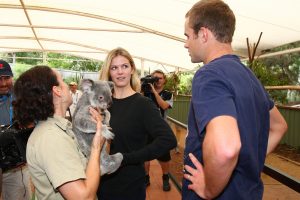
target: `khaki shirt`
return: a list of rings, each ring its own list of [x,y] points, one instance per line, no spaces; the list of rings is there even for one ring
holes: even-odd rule
[[[81,152],[77,141],[73,132],[71,123],[67,120],[59,116],[53,116],[55,117],[50,117],[45,121],[40,121],[32,132],[27,144],[27,151],[26,153],[28,165],[33,182],[36,188],[36,195],[37,199],[58,200],[63,198],[57,189],[60,186],[65,183],[76,180],[86,178],[85,170],[87,163],[87,159]]]

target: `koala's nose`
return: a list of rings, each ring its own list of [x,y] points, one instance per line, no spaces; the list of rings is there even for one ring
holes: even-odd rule
[[[99,96],[99,100],[104,100],[104,96]]]

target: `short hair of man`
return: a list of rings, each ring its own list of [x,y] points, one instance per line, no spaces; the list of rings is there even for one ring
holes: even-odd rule
[[[54,116],[54,108],[53,99],[52,88],[59,85],[55,72],[51,68],[47,66],[35,66],[22,74],[16,81],[14,86],[14,90],[15,100],[13,103],[14,111],[14,115],[19,124],[25,126],[30,125],[34,122],[41,120],[45,120],[49,117]]]
[[[110,68],[113,58],[117,57],[118,56],[122,56],[128,59],[129,63],[133,69],[133,72],[130,83],[133,90],[137,92],[140,92],[141,88],[140,80],[138,76],[137,71],[133,58],[128,51],[123,48],[119,47],[110,51],[107,56],[101,69],[100,74],[100,80],[111,81],[110,72]]]
[[[185,18],[189,18],[189,26],[193,29],[195,34],[199,34],[198,33],[201,27],[205,27],[209,29],[214,35],[219,42],[226,43],[231,43],[232,39],[235,29],[235,16],[233,12],[227,4],[221,0],[202,0],[195,4],[187,13]]]
[[[164,78],[165,79],[166,79],[166,75],[165,74],[162,70],[159,69],[155,70],[150,74],[153,75],[156,73],[162,74]]]
[[[151,73],[152,76],[156,73],[162,74],[165,81],[164,84],[168,83],[167,82],[167,77],[163,71],[159,69],[155,70]]]

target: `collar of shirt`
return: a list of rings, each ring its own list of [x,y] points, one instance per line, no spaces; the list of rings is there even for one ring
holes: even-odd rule
[[[54,121],[55,119],[55,124],[70,136],[73,137],[74,137],[74,133],[72,131],[72,123],[68,120],[60,116],[56,115],[54,115],[53,118]]]
[[[10,97],[10,93],[6,93],[8,94],[4,94],[0,95],[0,102],[4,102],[5,101]]]

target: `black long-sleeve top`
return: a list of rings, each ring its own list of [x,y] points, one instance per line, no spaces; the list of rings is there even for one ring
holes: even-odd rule
[[[112,141],[110,150],[111,154],[119,152],[123,154],[124,158],[122,165],[116,172],[110,175],[105,175],[101,178],[98,198],[110,196],[122,197],[125,199],[130,199],[131,194],[135,194],[137,190],[145,189],[144,182],[145,178],[144,161],[152,160],[166,153],[176,147],[177,143],[174,134],[168,124],[161,116],[158,109],[150,99],[145,97],[138,93],[123,99],[117,99],[113,98],[113,104],[109,110],[111,114],[110,125],[115,136],[115,137]],[[151,144],[146,144],[148,135],[155,139]]]

